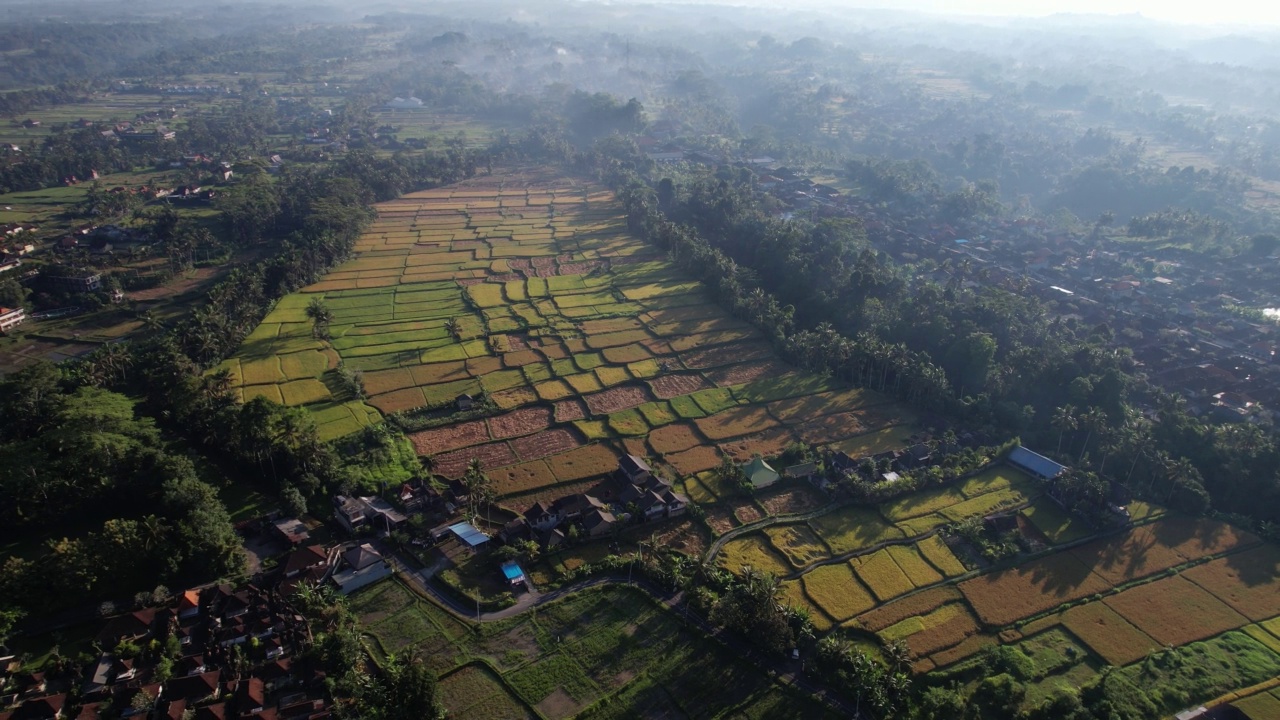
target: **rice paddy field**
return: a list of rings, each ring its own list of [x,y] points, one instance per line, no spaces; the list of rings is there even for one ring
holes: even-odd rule
[[[494,623],[466,624],[395,581],[385,581],[352,595],[351,608],[360,619],[367,643],[376,656],[416,648],[440,678],[440,693],[451,718],[463,720],[508,720],[514,718],[733,717],[828,718],[825,708],[790,690],[691,627],[649,597],[631,588],[602,588],[583,591],[539,608],[537,612]]]
[[[758,331],[721,310],[697,283],[676,270],[658,251],[628,235],[612,194],[542,169],[504,170],[445,188],[417,192],[378,206],[377,220],[360,241],[353,259],[310,287],[281,300],[225,366],[244,400],[259,396],[311,409],[324,439],[342,437],[396,413],[430,414],[438,420],[410,438],[443,477],[458,477],[475,458],[498,480],[501,499],[516,509],[612,471],[623,451],[647,457],[686,478],[716,467],[726,455],[737,460],[776,454],[798,440],[820,445],[867,439],[869,449],[905,444],[915,417],[883,396],[795,370],[778,359]],[[334,314],[327,339],[315,338],[305,309],[317,298]],[[488,413],[449,421],[458,395],[484,396]],[[339,368],[361,371],[366,398],[353,397],[339,381]],[[714,503],[720,497],[710,490],[701,499]]]
[[[1110,666],[1120,670],[1107,676],[1105,682],[1127,683],[1163,703],[1160,712],[1169,713],[1275,676],[1280,666],[1280,548],[1224,523],[1167,513],[1152,522],[1107,535],[1068,544],[1024,562],[979,573],[966,573],[940,553],[942,540],[936,536],[855,556],[848,566],[827,564],[800,576],[803,595],[791,592],[788,597],[822,616],[819,626],[838,627],[855,637],[870,635],[882,642],[903,641],[917,673],[934,673],[945,679],[973,683],[981,679],[985,651],[1004,645],[1014,652],[1017,679],[1028,685],[1027,707],[1053,695],[1059,687],[1079,687]],[[1250,703],[1269,708],[1272,699],[1263,688]]]

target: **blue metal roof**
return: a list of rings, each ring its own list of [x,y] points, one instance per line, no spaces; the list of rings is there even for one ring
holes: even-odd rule
[[[506,562],[501,565],[501,568],[506,578],[510,581],[516,581],[524,578],[524,573],[520,566],[514,562]]]
[[[489,541],[490,538],[469,523],[465,522],[449,526],[448,530],[455,535],[464,543],[473,548]]]
[[[1013,449],[1008,458],[1010,462],[1044,479],[1052,479],[1066,471],[1066,467],[1026,448],[1020,446]]]

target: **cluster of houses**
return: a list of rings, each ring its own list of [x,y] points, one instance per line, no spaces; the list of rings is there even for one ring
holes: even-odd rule
[[[323,671],[303,654],[313,641],[305,621],[278,590],[220,585],[183,592],[169,607],[146,608],[111,618],[97,635],[95,645],[102,651],[83,673],[53,677],[37,672],[9,678],[13,691],[3,699],[15,709],[0,712],[0,720],[69,718],[95,720],[100,717],[130,717],[142,720],[225,720],[239,718],[294,720],[328,718],[332,714]]]
[[[1096,228],[1093,235],[1064,232],[1037,218],[980,218],[951,223],[908,219],[870,199],[840,192],[768,157],[714,157],[683,147],[671,123],[651,126],[637,141],[650,160],[660,164],[733,162],[756,172],[759,187],[777,200],[783,218],[799,213],[861,219],[872,242],[899,261],[932,258],[942,266],[930,278],[944,284],[957,280],[966,288],[985,284],[1012,289],[1045,300],[1058,316],[1094,327],[1106,323],[1114,332],[1114,344],[1132,348],[1138,367],[1153,382],[1188,399],[1189,411],[1218,422],[1280,421],[1280,326],[1255,314],[1268,309],[1280,317],[1280,255],[1219,258],[1175,247],[1155,249],[1103,242]],[[959,273],[953,267],[966,262],[973,272]]]
[[[532,540],[545,549],[555,549],[567,540],[570,528],[576,526],[580,537],[589,538],[603,537],[633,521],[646,522],[684,515],[690,499],[673,490],[669,482],[655,474],[643,458],[626,454],[620,459],[618,468],[611,479],[613,487],[609,489],[609,503],[585,492],[563,496],[551,503],[537,502],[518,517],[503,527],[500,536],[505,542]]]

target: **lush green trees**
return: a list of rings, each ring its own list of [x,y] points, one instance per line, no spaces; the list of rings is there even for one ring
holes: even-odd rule
[[[36,557],[10,557],[0,572],[0,595],[34,616],[61,609],[90,598],[132,596],[135,591],[155,586],[157,579],[176,585],[232,575],[242,570],[241,545],[215,489],[199,479],[189,458],[172,452],[151,420],[137,415],[134,400],[93,386],[78,386],[50,365],[35,365],[0,382],[0,395],[6,399],[0,422],[0,509],[6,538],[31,540],[55,527],[60,529]]]

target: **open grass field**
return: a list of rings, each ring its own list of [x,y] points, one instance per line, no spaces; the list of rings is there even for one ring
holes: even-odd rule
[[[511,620],[474,626],[464,624],[395,581],[385,581],[352,595],[352,607],[371,643],[381,652],[397,652],[412,646],[420,650],[440,677],[440,690],[450,717],[479,720],[533,717],[736,717],[819,718],[828,717],[821,707],[775,683],[763,673],[689,627],[648,596],[627,588],[606,588],[583,591]],[[772,709],[762,715],[753,709],[761,705]]]
[[[414,446],[446,476],[456,476],[473,456],[502,477],[502,495],[518,497],[612,472],[608,462],[627,448],[685,477],[712,468],[726,455],[741,460],[778,453],[801,436],[792,429],[806,422],[824,427],[809,436],[841,439],[909,425],[909,413],[878,394],[843,388],[837,381],[793,370],[777,357],[759,332],[714,304],[698,282],[679,272],[657,250],[627,235],[620,207],[609,192],[545,168],[520,168],[483,175],[452,186],[410,193],[378,206],[376,218],[358,243],[353,258],[314,284],[281,300],[228,363],[242,397],[264,396],[321,411],[340,405],[346,413],[326,415],[320,425],[323,438],[337,437],[394,414],[428,414],[434,427],[414,434]],[[486,397],[498,411],[481,421],[470,415],[448,423],[462,394]],[[318,299],[333,313],[327,337],[316,337],[305,309]],[[337,376],[339,366],[363,372],[363,397],[352,396]],[[388,122],[448,123],[430,113],[394,112]],[[532,447],[520,441],[531,435],[542,439]]]

